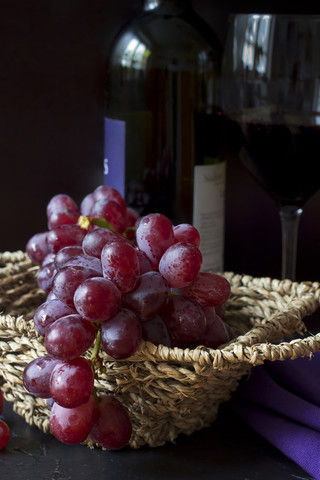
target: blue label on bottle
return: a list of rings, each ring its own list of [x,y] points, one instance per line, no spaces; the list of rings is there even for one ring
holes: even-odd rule
[[[111,186],[118,190],[121,195],[125,196],[125,143],[126,125],[124,121],[106,118],[104,120],[104,184]]]

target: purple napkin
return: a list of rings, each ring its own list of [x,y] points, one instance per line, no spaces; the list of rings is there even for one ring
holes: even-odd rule
[[[263,366],[254,367],[250,377],[242,381],[237,391],[230,402],[231,407],[254,429],[286,455],[298,464],[315,479],[320,480],[320,351],[311,358],[300,358],[293,360],[266,362]]]

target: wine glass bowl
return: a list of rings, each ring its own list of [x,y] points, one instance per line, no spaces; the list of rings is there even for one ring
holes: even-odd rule
[[[230,18],[229,28],[225,46],[223,61],[222,104],[225,115],[236,125],[241,137],[241,146],[239,155],[244,165],[261,186],[276,202],[279,209],[282,226],[282,278],[295,279],[298,227],[304,204],[320,187],[317,158],[320,154],[320,15],[307,15],[237,14]]]

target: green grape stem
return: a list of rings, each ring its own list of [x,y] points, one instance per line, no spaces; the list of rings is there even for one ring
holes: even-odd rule
[[[91,225],[95,225],[101,228],[105,228],[110,230],[116,233],[118,233],[117,231],[112,225],[109,221],[102,217],[91,217],[83,216],[81,215],[78,220],[78,223],[81,228],[85,230],[88,230]],[[136,228],[137,227],[128,227],[122,235],[126,237],[128,232],[135,232]]]
[[[94,345],[90,359],[91,364],[93,365],[98,355],[100,349],[101,341],[101,334],[100,330],[97,330],[97,333]]]
[[[113,225],[104,218],[96,217],[92,217],[80,216],[78,220],[79,226],[83,229],[88,230],[90,226],[90,225],[94,225],[98,226],[102,228],[106,228],[116,233],[116,229],[112,226]]]

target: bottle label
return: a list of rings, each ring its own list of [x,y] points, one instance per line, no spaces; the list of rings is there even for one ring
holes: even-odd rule
[[[104,119],[104,184],[111,186],[118,190],[123,197],[125,194],[125,148],[126,124],[124,121],[107,118]]]
[[[222,272],[224,267],[224,229],[225,207],[225,188],[226,162],[219,162],[219,163],[208,165],[197,165],[194,169],[193,225],[197,228],[200,234],[200,248],[203,257],[202,270],[207,271],[212,270],[216,272]]]

